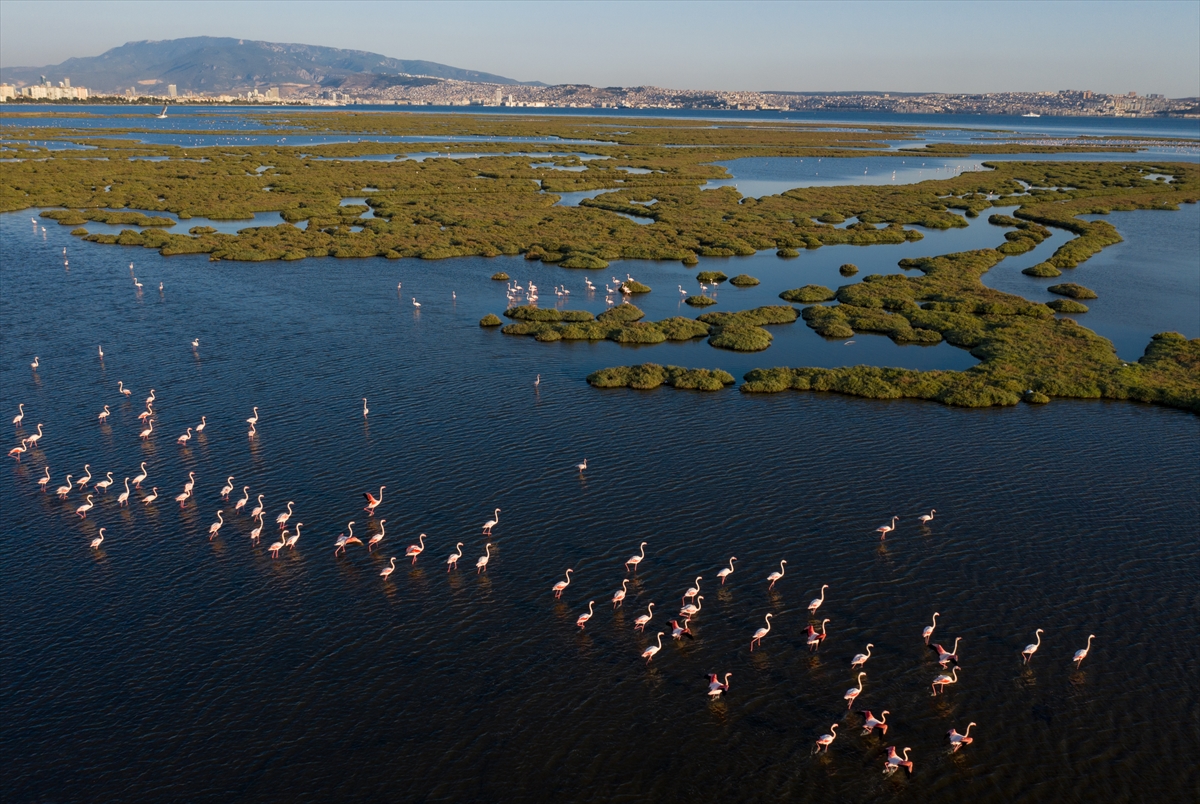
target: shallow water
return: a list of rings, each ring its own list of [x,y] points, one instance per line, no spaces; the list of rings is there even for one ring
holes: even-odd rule
[[[1179,411],[1124,403],[1070,402],[977,411],[826,395],[596,391],[581,379],[592,367],[645,360],[714,366],[794,364],[832,348],[801,323],[772,328],[777,343],[761,355],[731,355],[698,343],[631,350],[616,344],[543,344],[478,328],[480,315],[503,308],[503,284],[486,278],[500,268],[543,285],[582,286],[582,273],[517,260],[226,262],[82,243],[56,225],[43,233],[22,213],[0,216],[4,290],[0,297],[0,407],[46,425],[42,445],[0,479],[0,583],[10,615],[0,636],[0,742],[9,747],[0,782],[13,800],[181,799],[622,800],[990,801],[1185,799],[1196,789],[1197,644],[1182,638],[1196,623],[1197,418]],[[758,289],[720,288],[721,310],[763,303],[781,289],[815,281],[836,287],[837,265],[891,249],[938,253],[935,236],[904,247],[826,247],[786,261],[767,254],[701,263],[761,278]],[[228,512],[218,538],[206,540],[227,474],[278,513],[293,499],[303,538],[277,560],[248,541],[248,518]],[[55,486],[90,462],[96,480],[112,470],[119,483],[85,519],[34,483],[48,461]],[[693,642],[667,643],[648,668],[640,655],[698,573],[705,598]],[[677,304],[671,286],[696,282],[678,263],[616,263],[593,282],[628,272],[656,288],[640,305],[656,318]],[[360,494],[384,484],[388,536],[372,556],[362,546],[334,559],[332,541],[351,518],[370,533]],[[928,685],[939,670],[919,636],[932,611],[941,611],[935,642],[962,636],[960,681],[935,699]],[[890,710],[888,737],[863,737],[841,694],[854,684],[848,658],[875,643],[858,709]],[[815,656],[804,647],[805,606],[826,582],[830,636]],[[143,460],[161,500],[118,509],[115,494]],[[650,542],[623,608],[614,614],[609,600],[640,541]],[[885,745],[912,746],[915,775],[882,776]],[[155,438],[140,442],[136,415],[150,387],[158,394]],[[472,570],[485,545],[478,524],[502,507],[486,575]],[[708,702],[703,672],[734,672],[726,699]],[[976,743],[950,756],[944,734],[973,720]],[[1002,240],[981,218],[943,241]],[[748,652],[749,637],[770,611],[777,615],[762,648]],[[172,500],[194,470],[198,495],[182,512]],[[842,723],[829,755],[812,757],[813,739]],[[173,440],[205,414],[209,426],[184,449]],[[1039,626],[1046,637],[1029,668],[1019,654]],[[422,531],[429,547],[414,568],[402,556]],[[632,633],[632,619],[657,602],[647,637]],[[577,571],[561,602],[549,593],[568,565]],[[900,529],[881,544],[872,529],[899,513]],[[1092,632],[1098,637],[1080,671],[1069,660]],[[443,557],[463,540],[462,568],[447,575]],[[763,577],[788,558],[788,574],[770,593]],[[821,346],[803,353],[785,345],[787,331]],[[714,576],[731,554],[740,559],[724,588]],[[582,633],[572,624],[591,599],[597,613]],[[933,506],[939,513],[927,532],[913,518]],[[261,418],[255,440],[243,421],[257,404]],[[129,277],[129,259],[148,289],[139,296]],[[389,582],[378,576],[393,555],[401,558]],[[99,527],[108,528],[102,550],[87,547]],[[133,387],[131,402],[116,394],[117,379]],[[94,419],[104,403],[114,411],[107,426]]]

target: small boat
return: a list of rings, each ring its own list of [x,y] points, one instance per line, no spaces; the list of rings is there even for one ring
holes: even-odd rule
[[[1023,114],[1022,117],[1027,118],[1039,118],[1041,115],[1038,113],[1032,112],[1028,112],[1030,113]]]
[[[160,113],[155,117],[158,119],[167,119],[167,110],[168,106],[164,105]]]

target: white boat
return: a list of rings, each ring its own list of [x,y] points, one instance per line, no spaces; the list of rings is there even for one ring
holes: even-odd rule
[[[1032,112],[1028,112],[1030,113],[1023,114],[1022,117],[1027,118],[1039,118],[1041,115],[1038,113]],[[165,117],[165,114],[160,116]]]

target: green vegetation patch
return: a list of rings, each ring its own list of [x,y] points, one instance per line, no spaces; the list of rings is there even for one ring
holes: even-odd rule
[[[687,305],[694,307],[703,307],[712,305],[717,303],[717,301],[706,295],[694,296],[696,295],[690,295],[683,300]]]
[[[720,370],[695,369],[646,363],[641,365],[606,368],[592,373],[587,378],[588,383],[599,388],[612,388],[627,387],[642,390],[648,390],[664,385],[679,389],[710,391],[718,391],[735,382],[733,375]]]
[[[762,327],[745,325],[733,325],[722,327],[709,338],[709,343],[712,347],[744,352],[762,351],[770,346],[773,336]]]
[[[562,267],[572,269],[578,269],[597,270],[607,268],[609,264],[606,260],[591,254],[583,253],[574,253],[559,263]]]
[[[626,280],[622,285],[632,294],[642,294],[651,292],[651,288],[648,286],[635,280]]]
[[[540,308],[530,305],[524,305],[506,309],[503,315],[509,318],[524,321],[553,322],[590,322],[596,318],[589,312],[582,310],[564,310]]]
[[[506,273],[501,271],[493,274],[490,278],[497,281],[506,281],[510,280],[510,276]]]
[[[481,327],[492,327],[499,326],[503,323],[501,319],[494,314],[488,314],[479,321]]]
[[[710,312],[698,316],[697,320],[704,323],[719,327],[734,326],[758,326],[775,324],[792,323],[799,317],[795,308],[787,305],[770,305],[737,312]]]
[[[91,221],[114,225],[120,225],[146,227],[171,227],[176,225],[176,221],[168,217],[152,217],[140,212],[125,212],[100,209],[65,210],[54,209],[41,212],[40,217],[56,220],[60,225],[76,226]]]
[[[786,259],[796,258],[799,256],[799,252],[796,248],[790,247],[785,247],[777,250],[776,255],[781,258]]]
[[[1054,278],[1062,275],[1062,271],[1046,262],[1043,262],[1023,269],[1021,273],[1029,276],[1043,278]]]
[[[854,264],[850,263],[846,263],[839,267],[839,272],[842,276],[847,277],[857,274],[859,271],[858,267]]]
[[[1096,299],[1097,295],[1094,291],[1075,283],[1063,283],[1061,284],[1051,285],[1046,289],[1051,293],[1076,299]]]
[[[1072,314],[1079,314],[1088,312],[1089,308],[1080,302],[1070,299],[1056,299],[1046,303],[1046,305],[1057,313]]]
[[[623,303],[608,309],[596,316],[597,321],[608,323],[617,323],[637,321],[644,317],[644,312],[633,304]]]
[[[790,302],[809,304],[833,300],[836,294],[830,289],[819,285],[811,284],[798,288],[787,290],[778,295],[783,299]]]
[[[702,283],[713,283],[726,281],[728,278],[726,274],[720,271],[702,271],[697,273],[696,280]]]
[[[89,233],[87,229],[83,227],[77,227],[70,232],[71,235],[76,236],[83,237],[88,235]]]
[[[731,285],[739,287],[748,287],[755,286],[760,284],[760,280],[752,276],[745,274],[739,274],[730,279],[729,281]]]

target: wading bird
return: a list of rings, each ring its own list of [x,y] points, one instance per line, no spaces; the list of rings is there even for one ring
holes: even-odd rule
[[[835,723],[831,725],[831,733],[822,735],[816,739],[816,751],[820,752],[823,748],[826,753],[829,747],[836,737],[836,730],[840,724]]]
[[[690,621],[690,617],[685,619],[681,626],[675,619],[670,621],[672,628],[672,638],[679,641],[684,635],[690,639],[694,639],[694,634],[690,630],[689,625]]]
[[[106,423],[107,419],[110,415],[109,405],[105,404],[102,411],[97,417],[101,424]]]
[[[1027,664],[1040,647],[1041,637],[1043,629],[1038,628],[1035,633],[1036,642],[1027,645],[1022,652],[1024,659],[1024,663]]]
[[[140,488],[142,482],[147,478],[146,463],[143,461],[140,466],[140,470],[139,474],[132,478],[134,487]]]
[[[94,507],[92,500],[92,495],[88,494],[86,498],[86,503],[80,506],[76,509],[76,513],[82,518],[86,518],[86,514]]]
[[[227,501],[229,494],[234,490],[233,481],[235,476],[229,476],[225,485],[220,489],[220,496]]]
[[[240,513],[249,501],[248,486],[243,486],[243,496],[235,503],[235,513]]]
[[[28,436],[25,440],[31,448],[35,447],[43,436],[42,427],[44,426],[39,422],[36,427],[37,432]]]
[[[390,576],[395,570],[395,566],[397,558],[394,555],[390,560],[390,565],[382,570],[381,569],[380,576],[387,581]]]
[[[263,520],[259,520],[258,526],[250,531],[250,537],[251,541],[257,544],[264,526]],[[340,543],[344,546],[344,538],[343,536]]]
[[[952,675],[940,674],[936,676],[931,686],[933,690],[933,695],[936,696],[939,692],[944,691],[944,686],[948,684],[952,684],[957,682],[957,672],[958,668],[957,666],[952,669]]]
[[[718,572],[718,576],[721,580],[721,584],[724,585],[726,578],[734,572],[733,564],[738,559],[735,557],[731,557],[729,561],[729,567],[723,569]]]
[[[574,569],[568,568],[565,574],[565,580],[555,583],[552,588],[556,599],[561,598],[562,593],[569,585],[571,580],[570,576]]]
[[[362,398],[363,407],[362,412],[365,420],[368,417],[369,411],[366,398]]]
[[[66,478],[65,485],[61,486],[56,489],[56,493],[60,498],[65,499],[69,494],[73,487],[71,475],[67,475]]]
[[[782,560],[780,563],[780,571],[769,574],[766,578],[770,581],[769,590],[773,589],[774,583],[784,577],[785,571],[786,560]]]
[[[885,761],[885,772],[890,773],[894,773],[898,768],[902,767],[906,768],[910,776],[913,771],[913,762],[908,760],[908,753],[911,749],[908,747],[903,748],[903,756],[897,754],[895,746],[890,746],[888,749],[888,755]]]
[[[19,463],[20,461],[21,455],[28,451],[28,439],[22,439],[19,445],[11,449],[8,453],[9,457],[14,457]]]
[[[952,748],[952,753],[956,752],[965,745],[971,744],[974,740],[969,735],[970,730],[976,723],[970,722],[965,732],[960,735],[955,728],[951,728],[947,734],[950,743]]]
[[[638,616],[635,620],[634,630],[643,631],[646,624],[651,620],[654,603],[652,602],[648,604],[648,609],[646,614]]]
[[[485,522],[482,527],[482,531],[483,535],[490,536],[493,527],[498,524],[499,514],[501,510],[499,507],[494,510],[493,518]]]
[[[681,601],[681,604],[689,598],[694,598],[699,592],[699,583],[703,576],[697,576],[694,582],[694,585],[686,590]]]
[[[819,598],[811,600],[808,606],[809,615],[815,615],[815,614],[824,601],[825,595],[825,590],[829,587],[828,583],[822,586]]]
[[[874,729],[879,728],[884,736],[886,736],[888,726],[885,721],[886,717],[890,712],[884,709],[878,719],[873,715],[869,709],[864,712],[864,719],[863,734],[868,734],[872,733]]]
[[[118,392],[127,397],[131,396],[132,393],[131,390],[124,388],[123,381],[118,381]]]
[[[44,469],[45,473],[44,477],[43,477],[38,480],[38,484],[42,492],[45,493],[47,489],[47,485],[50,479],[50,470],[47,465]]]
[[[426,534],[422,533],[419,536],[419,544],[411,545],[406,550],[405,557],[412,557],[412,564],[415,565],[417,558],[425,549],[424,542],[425,542]]]
[[[147,506],[154,502],[158,498],[157,487],[152,487],[152,492],[144,497],[143,496],[142,502]]]
[[[627,593],[626,591],[629,580],[624,578],[621,589],[615,591],[612,600],[614,609],[615,609],[622,605]]]
[[[255,508],[251,512],[251,517],[260,519],[264,511],[263,499],[265,495],[259,494],[257,497],[257,503]]]
[[[858,696],[862,693],[864,687],[863,680],[866,674],[865,672],[860,672],[857,677],[857,686],[849,688],[845,693],[843,697],[847,702],[847,709],[849,710]]]
[[[873,643],[868,643],[866,646],[866,654],[860,653],[855,655],[852,660],[851,667],[852,669],[856,667],[863,667],[871,655],[871,648],[873,647]]]
[[[112,472],[106,472],[106,480],[98,481],[94,486],[94,490],[106,493],[108,488],[114,483]]]
[[[129,478],[127,476],[124,480],[124,486],[125,490],[118,496],[118,505],[123,506],[127,503],[130,496]]]
[[[151,418],[148,423],[147,429],[141,430],[140,437],[143,441],[149,438],[153,431],[154,422]]]
[[[1094,634],[1088,636],[1087,645],[1084,649],[1076,651],[1073,657],[1073,661],[1075,662],[1077,669],[1078,669],[1082,662],[1087,656],[1090,650],[1091,643],[1094,638]]]
[[[698,595],[694,604],[690,603],[680,609],[680,615],[690,619],[693,616],[699,613],[701,609],[704,596],[702,595]]]
[[[278,515],[275,520],[281,529],[285,527],[292,514],[293,506],[293,501],[289,501],[286,506],[287,507],[287,511]]]
[[[581,475],[588,467],[587,459],[585,458],[582,463],[575,465]]]
[[[40,364],[39,358],[35,355],[34,361],[31,362],[31,368],[36,371]]]
[[[936,627],[936,620],[940,613],[935,611],[932,618],[932,625],[924,627],[922,634],[926,645],[928,645],[931,637]]]
[[[933,520],[936,513],[936,509],[931,509],[929,514],[920,515],[917,519],[921,522],[922,526],[927,526],[929,522]]]
[[[13,418],[12,422],[16,427],[20,427],[24,417],[23,408],[23,403],[19,403],[18,407],[19,411],[18,415]]]
[[[457,568],[457,561],[462,557],[463,553],[462,548],[464,543],[460,542],[456,546],[456,552],[450,554],[447,558],[447,572]]]
[[[202,415],[201,419],[201,423],[196,426],[195,431],[198,434],[202,433],[206,427],[206,416]]]
[[[593,615],[593,609],[594,601],[589,601],[589,608],[587,613],[579,615],[577,619],[576,624],[579,628],[583,629],[586,625]]]
[[[750,644],[750,650],[752,652],[756,643],[761,644],[762,639],[769,634],[771,626],[770,620],[774,613],[768,613],[765,617],[765,627],[761,627],[755,631]]]
[[[216,513],[217,515],[217,522],[211,523],[209,530],[209,539],[210,541],[216,536],[223,525],[223,518],[221,510],[218,509]]]
[[[106,528],[99,528],[99,536],[91,541],[91,548],[95,549],[99,549],[105,539],[104,535]]]
[[[382,519],[379,521],[380,531],[376,534],[372,535],[368,541],[368,549],[369,553],[373,551],[373,547],[377,544],[382,541],[385,536],[385,529],[386,519]]]
[[[631,556],[625,563],[625,567],[628,572],[632,566],[633,571],[636,572],[638,565],[644,560],[645,556],[644,548],[648,542],[643,541],[640,546],[640,551],[638,555]]]
[[[490,560],[490,549],[491,543],[487,543],[485,546],[485,555],[479,558],[476,563],[477,573],[478,574],[483,571],[485,571]]]
[[[881,525],[880,527],[876,528],[876,532],[880,533],[881,540],[885,539],[887,534],[894,531],[898,517],[894,515],[890,524]]]
[[[732,676],[732,672],[727,672],[724,676],[724,681],[719,680],[718,674],[709,674],[709,684],[708,697],[717,698],[723,693],[728,691],[730,686],[728,679]]]
[[[192,428],[188,426],[186,433],[182,435],[177,438],[177,443],[181,445],[185,445],[191,438]]]
[[[259,418],[258,409],[256,405],[253,409],[253,415],[244,421],[250,424],[255,426]]]
[[[90,482],[92,478],[92,474],[90,472],[90,464],[85,464],[85,475],[76,481],[76,485],[81,489],[87,486]]]
[[[649,664],[654,656],[661,650],[661,640],[664,632],[657,632],[657,644],[646,648],[642,653],[641,656],[646,659],[647,664]]]
[[[821,629],[818,633],[815,628],[810,624],[807,629],[807,637],[806,641],[809,648],[814,651],[818,648],[821,642],[825,639],[827,635],[825,630],[825,626],[830,620],[827,618],[821,622]]]
[[[282,531],[280,535],[280,539],[269,546],[269,551],[274,559],[278,557],[278,553],[286,544],[286,531]]]
[[[958,646],[962,638],[957,636],[952,650],[948,651],[940,644],[935,643],[933,649],[937,651],[938,655],[938,663],[945,669],[951,662],[958,664],[959,661],[957,651]]]

